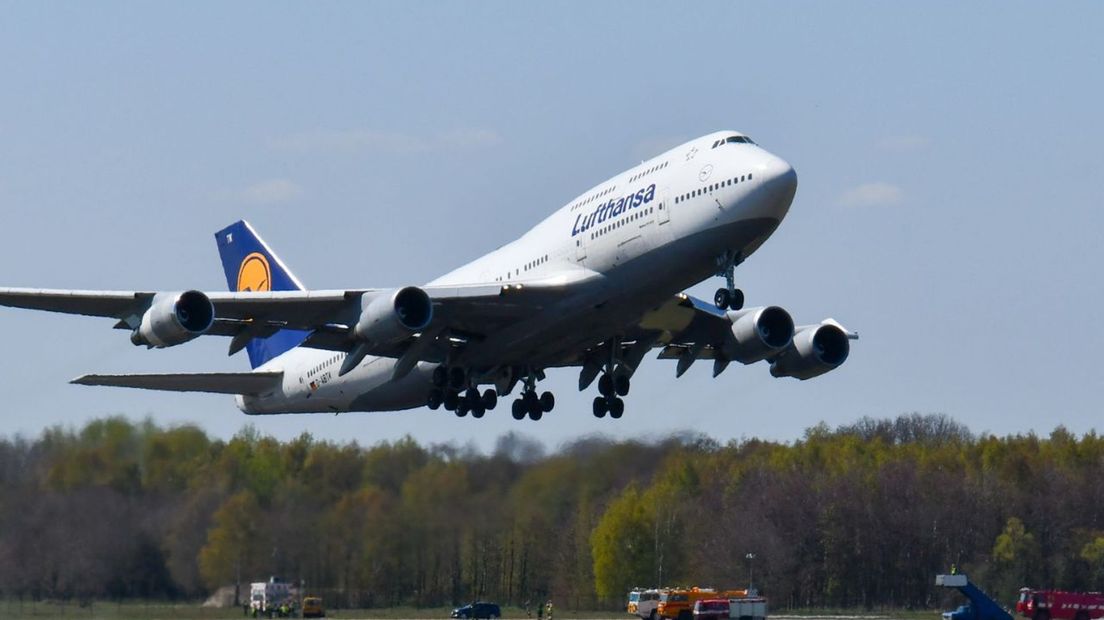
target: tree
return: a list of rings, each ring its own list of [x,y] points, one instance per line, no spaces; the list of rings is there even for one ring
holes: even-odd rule
[[[1003,530],[997,537],[991,554],[997,569],[999,589],[995,588],[1002,598],[1011,598],[1020,587],[1032,583],[1032,579],[1038,571],[1038,565],[1041,559],[1040,550],[1033,534],[1027,531],[1022,520],[1016,517],[1009,517]]]
[[[655,531],[657,524],[654,511],[648,509],[635,485],[630,485],[605,511],[591,535],[591,545],[594,567],[595,590],[599,599],[610,599],[620,596],[635,584],[653,582],[656,568],[656,538]]]
[[[260,507],[255,496],[249,491],[241,491],[227,499],[214,514],[212,527],[208,533],[207,542],[200,551],[198,558],[201,576],[209,588],[214,589],[231,582],[236,586],[235,596],[236,602],[240,599],[240,585],[244,576],[259,573],[262,544],[256,518],[260,513]]]

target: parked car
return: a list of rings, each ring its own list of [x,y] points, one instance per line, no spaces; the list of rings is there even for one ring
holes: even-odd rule
[[[501,611],[498,604],[482,602],[478,602],[460,607],[453,610],[450,617],[452,618],[476,620],[496,620],[501,618]]]
[[[308,596],[303,599],[302,614],[302,618],[320,618],[325,617],[324,609],[321,597]]]

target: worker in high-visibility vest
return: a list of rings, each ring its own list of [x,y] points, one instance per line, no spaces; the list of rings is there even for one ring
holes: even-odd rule
[[[549,599],[546,605],[547,616],[547,620],[553,620],[553,603]]]

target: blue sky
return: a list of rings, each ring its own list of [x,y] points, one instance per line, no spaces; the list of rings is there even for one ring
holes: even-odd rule
[[[571,370],[552,371],[546,386],[556,391],[560,405],[540,423],[516,422],[502,408],[478,422],[441,411],[246,418],[227,397],[84,388],[65,383],[85,372],[244,370],[245,356],[226,357],[226,340],[212,337],[165,351],[141,351],[103,320],[0,309],[3,433],[35,435],[44,427],[118,413],[173,423],[192,422],[227,438],[247,423],[283,438],[309,431],[322,438],[370,443],[409,434],[422,441],[491,444],[498,435],[516,429],[555,444],[581,435],[654,436],[690,428],[724,439],[755,436],[790,441],[821,420],[836,424],[915,411],[947,413],[977,431],[1046,433],[1060,423],[1078,433],[1096,429],[1101,416],[1102,194],[1102,4],[966,3],[48,3],[0,5],[0,285],[116,289],[222,289],[225,284],[211,233],[239,217],[249,219],[309,287],[331,288],[420,284],[508,241],[592,184],[684,140],[718,129],[740,129],[796,166],[800,186],[790,214],[769,242],[736,272],[750,304],[783,304],[800,324],[831,316],[863,334],[844,368],[811,382],[771,379],[764,365],[730,369],[715,381],[704,363],[676,381],[673,363],[652,360],[639,372],[622,421],[595,420]],[[716,281],[691,291],[709,298]]]

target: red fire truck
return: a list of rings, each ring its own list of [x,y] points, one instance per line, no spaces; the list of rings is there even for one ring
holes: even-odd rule
[[[1023,587],[1016,605],[1016,612],[1020,615],[1033,620],[1094,620],[1104,617],[1104,594],[1096,592],[1083,593],[1047,590],[1038,591]]]

